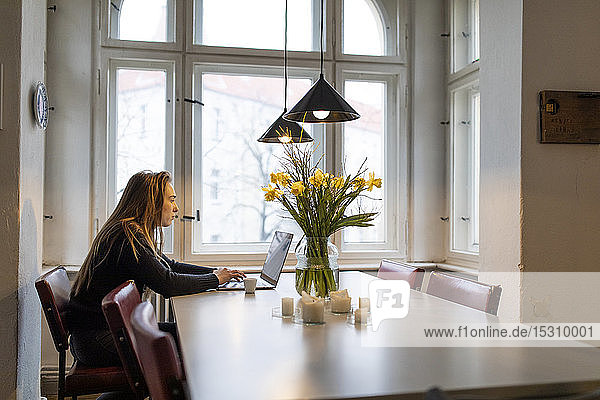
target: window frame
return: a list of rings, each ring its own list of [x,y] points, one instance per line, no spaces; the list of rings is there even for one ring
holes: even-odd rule
[[[455,109],[454,94],[459,91],[465,91],[466,100],[467,114],[470,120],[469,129],[468,159],[472,162],[474,159],[474,145],[480,141],[475,141],[474,128],[474,117],[473,98],[475,94],[478,96],[479,92],[478,86],[479,82],[476,75],[474,79],[464,80],[452,83],[449,87],[450,95],[451,99],[450,104],[451,109],[450,116],[450,142],[449,146],[450,150],[449,180],[450,194],[449,222],[450,240],[448,244],[450,256],[454,258],[463,258],[475,256],[479,254],[479,250],[460,249],[456,247],[455,229],[455,225],[459,216],[455,214],[456,192],[454,191],[455,177],[456,137],[455,128],[457,124]],[[470,218],[474,220],[473,211],[475,201],[474,196],[476,189],[473,174],[474,174],[473,165],[468,165],[466,173],[466,180],[470,181],[471,189],[465,197],[467,203],[466,207],[470,210]],[[473,229],[467,229],[468,240],[473,240]]]
[[[217,47],[193,44],[193,0],[175,0],[176,18],[175,42],[167,43],[129,41],[109,38],[108,0],[100,0],[96,9],[100,34],[96,36],[95,64],[97,69],[97,95],[94,100],[93,195],[93,237],[108,216],[110,210],[107,196],[113,196],[109,190],[108,177],[115,172],[108,169],[109,141],[108,135],[109,121],[108,99],[109,95],[109,60],[173,62],[175,75],[174,130],[174,186],[180,200],[179,221],[175,223],[173,257],[189,262],[209,262],[215,265],[228,265],[235,264],[253,266],[260,264],[264,261],[267,245],[253,251],[218,251],[199,257],[191,254],[191,222],[181,220],[182,215],[196,215],[191,202],[192,190],[192,151],[187,144],[192,143],[192,104],[183,101],[183,97],[193,97],[193,63],[229,65],[242,65],[252,67],[269,66],[281,68],[283,63],[283,50],[275,50]],[[399,183],[393,191],[399,200],[398,220],[390,222],[397,227],[396,247],[385,250],[360,251],[340,250],[340,263],[376,263],[383,257],[406,257],[407,251],[408,186],[409,160],[408,154],[407,63],[407,36],[408,6],[406,0],[395,0],[400,11],[398,29],[404,29],[404,35],[399,34],[397,44],[401,50],[396,56],[366,56],[341,54],[339,35],[341,31],[341,7],[334,1],[326,0],[325,30],[326,50],[324,54],[324,72],[328,81],[334,85],[338,84],[344,72],[387,75],[397,75],[397,126],[393,148],[397,153],[396,160],[388,159],[386,165],[392,164],[398,170]],[[338,171],[341,141],[338,137],[343,129],[335,124],[325,124],[325,167],[331,171]],[[287,56],[290,69],[306,69],[318,72],[319,51],[302,52],[290,51]],[[341,242],[341,233],[337,233],[332,239],[338,246]],[[295,263],[295,257],[292,248],[287,263]]]
[[[104,48],[109,47],[128,49],[153,50],[158,50],[183,51],[185,40],[184,12],[186,0],[173,0],[173,7],[175,15],[175,26],[166,29],[172,29],[175,36],[173,42],[153,42],[115,39],[111,37],[111,27],[110,23],[111,13],[111,0],[100,0],[100,17],[98,18],[99,28],[101,33],[100,46]]]
[[[449,43],[447,53],[447,88],[446,101],[448,115],[446,129],[448,139],[446,149],[447,171],[447,200],[446,205],[447,227],[445,234],[444,244],[447,263],[465,266],[478,269],[480,264],[480,252],[458,250],[453,248],[454,241],[453,234],[453,203],[454,199],[453,184],[454,167],[453,162],[454,140],[454,115],[453,92],[467,87],[478,86],[480,64],[478,59],[457,70],[455,68],[455,27],[454,20],[456,0],[447,0],[447,21],[449,28]],[[465,0],[468,7],[468,12],[469,23],[473,25],[475,16],[472,12],[473,4],[476,0]],[[472,52],[474,45],[472,40],[467,51]]]
[[[340,251],[340,259],[347,262],[362,262],[379,258],[405,258],[407,254],[407,243],[408,177],[409,166],[408,162],[407,123],[407,98],[403,95],[407,87],[407,66],[398,65],[384,67],[387,71],[383,73],[380,65],[369,64],[347,63],[342,62],[337,65],[336,81],[340,83],[340,93],[343,94],[345,80],[384,81],[388,84],[387,105],[385,112],[386,116],[385,140],[384,144],[386,177],[383,182],[384,198],[384,206],[387,214],[385,239],[382,244],[364,243],[347,245],[343,240],[341,231],[334,234],[334,240]],[[341,173],[344,156],[343,141],[344,124],[339,124],[335,129],[334,141],[335,151],[335,168],[336,174]],[[396,157],[389,157],[388,153],[395,153]]]
[[[255,264],[263,261],[268,249],[269,243],[254,243],[206,245],[202,246],[211,251],[197,253],[193,251],[193,225],[199,221],[184,222],[185,237],[183,254],[186,261],[219,263],[223,261],[223,255],[227,255],[228,261],[241,264]],[[243,68],[247,71],[278,77],[282,76],[279,68],[266,60],[259,64],[248,65],[246,57],[212,57],[208,59],[199,55],[191,55],[186,60],[186,97],[198,98],[200,94],[193,81],[195,76],[195,66],[203,66],[203,72],[211,72],[234,73],[238,71],[243,72]],[[195,146],[188,146],[185,150],[185,170],[189,172],[186,177],[186,188],[190,188],[185,192],[185,215],[195,215],[196,211],[193,200],[194,154]],[[288,73],[290,77],[301,75],[314,81],[318,79],[319,71],[311,62],[303,61],[293,61],[288,67]],[[189,105],[185,110],[185,122],[191,126],[185,128],[185,132],[187,136],[186,143],[193,143],[194,123],[193,108]],[[319,133],[314,136],[315,141],[322,140],[327,148],[327,141],[323,139],[328,134]],[[295,261],[295,256],[292,251],[288,257],[288,262]],[[325,63],[324,67],[326,72],[332,69],[330,63]],[[265,73],[265,69],[271,69],[270,73]],[[280,108],[283,112],[283,101]],[[301,238],[295,238],[295,243]],[[328,157],[324,157],[326,164]],[[331,127],[325,126],[326,130]],[[273,144],[264,144],[268,146]]]
[[[456,78],[458,74],[468,74],[479,69],[479,43],[475,44],[474,36],[479,41],[479,18],[475,15],[474,8],[474,3],[480,0],[448,0],[450,3],[448,8],[449,12],[450,42],[449,61],[449,75]],[[467,9],[463,11],[466,14],[465,19],[469,23],[471,39],[466,46],[466,56],[468,60],[463,66],[456,68],[456,61],[457,36],[456,27],[456,10],[458,1],[462,1],[466,2]],[[477,58],[476,56],[477,49]]]
[[[408,14],[408,5],[406,0],[393,0],[389,3],[395,3],[396,9],[396,13],[394,20],[391,19],[392,14],[380,0],[367,0],[373,2],[380,15],[384,19],[384,27],[387,23],[395,29],[389,29],[394,33],[384,35],[386,52],[393,48],[396,55],[375,56],[369,55],[360,55],[343,53],[343,28],[342,24],[335,25],[335,41],[340,44],[336,47],[335,56],[336,60],[347,62],[355,61],[358,62],[373,62],[382,63],[407,64],[408,42]],[[335,21],[343,21],[343,6],[344,0],[339,1],[340,6],[336,7]],[[392,40],[389,36],[397,36]],[[389,21],[385,20],[387,17]]]
[[[269,49],[261,49],[238,47],[231,47],[213,46],[198,44],[194,42],[195,29],[194,22],[195,13],[194,6],[194,0],[186,0],[186,22],[185,27],[186,39],[186,52],[195,54],[218,55],[226,54],[228,56],[273,57],[279,59],[283,59],[283,50]],[[330,27],[332,26],[333,2],[325,0],[324,38],[325,44],[332,43],[333,33]],[[319,46],[316,50],[308,51],[292,51],[288,50],[288,59],[299,59],[320,60],[320,55]],[[313,23],[313,40],[319,41],[320,33],[320,14],[316,12],[313,15],[313,22],[316,18],[316,23]],[[329,61],[333,59],[331,46],[324,45],[324,60]],[[317,11],[320,6],[320,0],[312,0],[313,4],[317,4]]]

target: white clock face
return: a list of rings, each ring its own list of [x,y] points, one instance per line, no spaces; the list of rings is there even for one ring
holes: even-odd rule
[[[46,129],[48,121],[48,101],[46,88],[43,82],[39,82],[36,86],[34,97],[34,112],[37,124],[41,129]]]

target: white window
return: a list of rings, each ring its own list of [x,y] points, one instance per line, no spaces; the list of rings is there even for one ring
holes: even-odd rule
[[[158,171],[163,170],[173,171],[174,155],[174,116],[175,110],[174,101],[174,64],[169,62],[112,60],[109,64],[109,90],[108,159],[108,170],[113,172],[108,174],[107,185],[108,189],[107,208],[113,210],[120,198],[129,178],[135,173],[144,170]],[[165,233],[164,252],[172,253],[173,248],[173,235],[171,226]]]
[[[450,4],[450,68],[448,82],[449,114],[449,175],[448,258],[449,262],[477,265],[478,261],[479,243],[480,123],[480,97],[478,85],[479,61],[479,0],[452,0]]]
[[[173,42],[175,38],[174,25],[175,27],[175,0],[110,0],[110,8],[109,13],[110,23],[110,37],[114,39],[134,41],[159,42]]]
[[[172,171],[181,216],[167,233],[165,248],[186,261],[255,265],[262,260],[275,229],[293,232],[297,241],[303,233],[277,202],[265,202],[261,187],[267,185],[282,153],[281,145],[260,143],[256,140],[283,111],[283,55],[284,1],[194,0],[102,0],[102,31],[99,72],[100,82],[95,153],[100,161],[96,170],[96,206],[100,225],[112,210],[128,178],[139,169]],[[406,201],[406,77],[404,1],[393,0],[345,0],[341,2],[326,1],[324,24],[325,76],[363,117],[343,125],[307,124],[303,127],[315,140],[314,160],[321,160],[321,168],[340,174],[345,160],[347,169],[354,170],[367,157],[367,168],[383,179],[383,188],[361,202],[361,207],[381,212],[372,228],[346,230],[333,238],[341,251],[341,259],[379,260],[383,256],[399,257],[405,255]],[[306,93],[319,76],[319,42],[320,0],[289,0],[288,48],[289,52],[288,110]],[[351,33],[360,27],[364,36]]]
[[[451,148],[451,208],[450,223],[452,235],[451,251],[477,253],[479,249],[479,124],[479,102],[480,96],[476,85],[457,89],[452,91],[452,108],[451,128],[452,133]]]
[[[399,37],[406,36],[406,23],[403,18],[402,3],[395,0],[385,0],[381,1],[369,0],[342,0],[343,14],[342,53],[349,55],[398,56],[404,53],[404,41],[398,41]]]
[[[285,1],[263,0],[242,1],[238,0],[194,0],[194,44],[208,46],[282,50],[284,46],[284,21]],[[288,50],[295,51],[310,51],[319,49],[319,0],[290,0],[288,4]]]
[[[270,173],[275,171],[279,165],[278,157],[283,156],[283,146],[256,142],[258,138],[282,111],[283,79],[278,68],[254,68],[235,66],[224,67],[194,63],[194,95],[206,105],[194,111],[192,169],[192,210],[200,210],[201,222],[193,225],[192,238],[192,252],[196,254],[221,251],[238,251],[245,248],[249,251],[258,246],[263,247],[270,241],[275,230],[284,230],[294,233],[297,240],[302,236],[302,232],[294,221],[281,216],[289,217],[277,202],[265,202],[261,188],[270,182]],[[291,103],[298,101],[316,79],[316,71],[295,72],[291,70],[288,85]],[[209,186],[214,183],[214,170],[218,171],[220,192],[223,193],[218,202],[211,201]],[[307,133],[319,141],[323,140],[323,126],[306,126]]]
[[[344,82],[344,96],[362,116],[356,123],[342,125],[343,132],[342,155],[342,168],[348,171],[356,171],[366,160],[365,167],[377,177],[382,178],[384,183],[382,189],[375,189],[357,201],[353,206],[353,211],[360,209],[379,212],[371,227],[363,228],[347,228],[342,233],[342,250],[351,251],[380,251],[393,250],[397,242],[403,239],[403,231],[397,227],[402,211],[399,191],[403,186],[404,179],[399,172],[400,160],[406,158],[400,156],[398,137],[396,133],[399,129],[398,108],[398,82],[403,78],[397,74],[359,73],[346,72],[342,74]],[[391,153],[397,153],[398,157],[390,158]]]
[[[451,56],[452,72],[458,72],[463,68],[479,60],[479,0],[452,0],[451,13]]]

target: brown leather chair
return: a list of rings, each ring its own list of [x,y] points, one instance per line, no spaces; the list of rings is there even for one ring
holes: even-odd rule
[[[160,331],[156,321],[154,309],[150,303],[144,302],[135,307],[131,316],[131,325],[135,339],[134,343],[138,350],[137,354],[151,395],[152,400],[180,400],[188,398],[183,372],[175,343],[172,336],[168,333]]]
[[[113,338],[128,381],[132,389],[138,398],[142,399],[147,396],[147,388],[134,348],[134,343],[135,339],[132,334],[130,321],[131,313],[136,306],[141,303],[141,296],[133,281],[127,281],[122,284],[107,294],[102,301],[102,309],[106,319]]]
[[[421,290],[425,272],[423,268],[412,267],[408,265],[384,259],[380,263],[377,278],[392,280],[392,279],[399,280],[406,280],[409,284],[411,289],[417,290]]]
[[[74,400],[80,395],[114,391],[128,391],[129,387],[124,370],[120,367],[88,367],[78,362],[74,363],[69,372],[65,374],[66,353],[68,345],[69,330],[65,322],[65,313],[69,300],[71,287],[65,269],[60,266],[39,277],[35,284],[54,343],[59,355],[58,399],[62,400],[66,397],[70,397]]]
[[[435,296],[495,315],[497,314],[502,288],[497,285],[491,285],[437,271],[433,271],[430,275],[426,293]]]

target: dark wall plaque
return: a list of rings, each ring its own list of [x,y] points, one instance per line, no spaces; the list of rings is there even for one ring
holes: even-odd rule
[[[551,91],[540,91],[540,109],[541,143],[563,143],[586,144],[600,144],[600,92]]]

